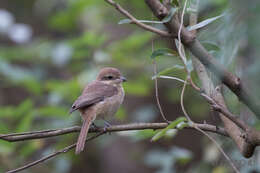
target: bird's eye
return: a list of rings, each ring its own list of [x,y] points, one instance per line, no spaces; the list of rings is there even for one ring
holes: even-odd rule
[[[106,76],[106,79],[110,80],[113,79],[113,76],[109,75],[110,76]]]

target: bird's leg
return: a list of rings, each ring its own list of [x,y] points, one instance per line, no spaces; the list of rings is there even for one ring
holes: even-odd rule
[[[104,122],[104,126],[105,125],[103,129],[106,133],[107,129],[107,128],[111,127],[111,124],[104,119],[103,118]],[[109,134],[111,134],[110,131]]]

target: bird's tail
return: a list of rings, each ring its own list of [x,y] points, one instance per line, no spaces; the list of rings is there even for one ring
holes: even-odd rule
[[[90,117],[89,117],[85,119],[84,118],[80,133],[78,139],[76,147],[75,154],[79,154],[82,150],[83,151],[86,139],[90,125],[91,125],[92,121]]]

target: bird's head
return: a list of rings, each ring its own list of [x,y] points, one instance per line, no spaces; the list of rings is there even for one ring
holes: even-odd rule
[[[118,69],[110,67],[106,67],[106,68],[101,69],[97,77],[97,80],[100,81],[104,82],[104,83],[112,85],[116,85],[121,84],[121,83],[126,81],[126,78],[122,76],[121,72]]]

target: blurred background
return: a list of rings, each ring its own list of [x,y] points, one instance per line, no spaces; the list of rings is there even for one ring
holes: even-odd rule
[[[118,25],[119,21],[126,18],[112,7],[103,1],[89,0],[1,0],[0,5],[0,134],[48,129],[63,128],[81,124],[79,113],[68,114],[70,106],[80,93],[85,84],[93,80],[100,68],[107,66],[118,67],[129,80],[124,85],[126,93],[125,101],[111,124],[118,124],[138,122],[163,122],[156,104],[152,61],[150,57],[152,53],[152,41],[155,50],[161,48],[170,48],[174,47],[171,41],[148,32],[130,24]],[[172,131],[163,138],[155,142],[150,142],[151,137],[155,134],[152,130],[137,131],[107,134],[100,137],[88,143],[83,153],[76,156],[73,151],[58,156],[44,163],[24,171],[42,173],[46,172],[55,173],[89,172],[106,173],[119,172],[130,173],[134,172],[139,173],[210,172],[219,173],[231,171],[230,166],[218,151],[215,145],[199,133],[193,130]],[[200,0],[199,9],[199,21],[226,13],[223,17],[199,31],[198,37],[207,49],[224,65],[247,82],[251,90],[259,97],[258,91],[260,80],[259,75],[260,33],[260,4],[259,0],[243,1],[214,0],[216,1]],[[74,133],[61,136],[43,139],[12,143],[0,140],[0,172],[16,168],[76,142],[78,134]],[[182,87],[182,83],[167,79],[158,79],[159,93],[162,107],[167,119],[174,120],[178,117],[183,115],[180,105],[180,94]],[[192,88],[188,87],[185,93],[184,101],[186,109],[194,121],[202,123],[220,124],[219,118],[214,117],[207,103]],[[260,172],[259,164],[260,156],[257,150],[251,159],[244,159],[238,151],[235,145],[230,139],[213,135],[242,172]],[[225,98],[231,111],[240,115],[243,120],[260,129],[259,121],[242,105],[232,93],[225,89]],[[157,20],[142,0],[117,0],[120,4],[133,14],[137,19]],[[170,56],[162,56],[157,58],[158,71],[162,71],[175,65],[181,65],[179,58]],[[166,75],[184,79],[185,75],[184,70],[177,69]],[[196,75],[192,74],[196,83],[200,85]]]

